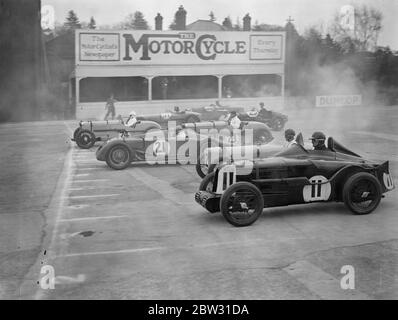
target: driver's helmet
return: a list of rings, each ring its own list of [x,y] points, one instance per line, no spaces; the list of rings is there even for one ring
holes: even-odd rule
[[[175,112],[180,112],[180,110],[179,106],[175,106],[174,109]]]
[[[309,140],[313,140],[324,141],[326,140],[326,137],[324,133],[320,132],[314,132]]]
[[[261,108],[264,108],[264,104],[265,103],[261,102],[259,104]]]
[[[136,112],[135,111],[131,111],[129,114],[130,117],[136,117]]]

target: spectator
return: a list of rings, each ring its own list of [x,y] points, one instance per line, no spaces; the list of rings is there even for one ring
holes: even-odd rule
[[[105,108],[107,111],[107,112],[105,116],[104,120],[108,120],[107,119],[110,114],[112,115],[112,120],[114,119],[116,111],[115,110],[115,105],[114,105],[117,101],[114,97],[113,93],[112,93],[106,103]]]

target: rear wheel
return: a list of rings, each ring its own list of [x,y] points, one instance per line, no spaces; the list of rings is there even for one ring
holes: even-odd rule
[[[76,138],[76,142],[79,147],[83,149],[88,149],[92,147],[95,143],[96,142],[96,138],[93,132],[89,130],[81,130],[77,133]]]
[[[124,169],[130,165],[131,161],[131,155],[129,150],[127,146],[123,145],[114,145],[109,151],[106,156],[106,162],[110,168],[117,170],[121,170]]]
[[[246,182],[237,182],[229,187],[223,194],[220,201],[220,211],[229,223],[237,227],[249,226],[256,221],[262,212],[264,207],[264,199],[259,189],[253,184]]]
[[[343,190],[343,200],[345,204],[353,213],[358,215],[367,214],[371,213],[379,205],[381,198],[382,193],[380,184],[378,180],[372,175],[368,173],[364,172],[360,172],[355,174],[348,178],[344,185]]]

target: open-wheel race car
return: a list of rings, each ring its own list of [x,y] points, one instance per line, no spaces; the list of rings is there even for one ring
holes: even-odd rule
[[[96,153],[97,160],[106,162],[108,166],[116,170],[126,169],[132,162],[138,162],[152,164],[196,164],[203,150],[210,145],[222,145],[227,143],[234,144],[232,140],[236,138],[236,133],[237,129],[233,129],[226,121],[208,121],[210,122],[189,123],[166,130],[153,129],[145,133],[135,134],[126,133],[120,137],[109,140],[99,147]],[[273,137],[269,129],[265,124],[256,122],[243,123],[242,129],[237,131],[240,136],[240,141],[246,141],[244,135],[251,133],[253,140],[257,143],[267,143],[271,141]]]
[[[151,121],[138,121],[134,126],[130,127],[125,124],[123,120],[106,120],[102,121],[79,121],[79,127],[74,131],[72,141],[75,141],[80,148],[87,149],[91,148],[95,143],[97,141],[106,141],[110,139],[119,136],[120,132],[142,133],[146,132],[151,129],[160,129],[160,125],[158,123]]]
[[[288,116],[283,114],[279,112],[268,110],[261,112],[260,110],[260,112],[256,110],[252,110],[247,112],[241,113],[239,114],[239,118],[243,121],[253,121],[262,122],[266,124],[272,129],[276,131],[279,131],[283,129],[285,125],[288,120]]]
[[[243,161],[219,166],[215,171],[204,178],[194,199],[211,213],[221,212],[227,221],[236,227],[247,226],[255,222],[266,207],[285,206],[295,204],[306,204],[314,202],[329,202],[333,201],[342,202],[355,214],[368,214],[377,208],[384,193],[394,188],[394,183],[389,171],[389,162],[376,162],[365,160],[357,154],[347,149],[330,137],[328,141],[326,150],[307,150],[300,144],[294,144],[289,148],[269,158],[253,161]]]

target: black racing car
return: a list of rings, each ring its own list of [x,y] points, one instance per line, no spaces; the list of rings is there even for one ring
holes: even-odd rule
[[[241,113],[239,114],[239,118],[243,121],[254,121],[261,122],[266,124],[272,129],[276,131],[279,131],[283,129],[285,125],[288,120],[288,116],[278,112],[269,110],[262,110],[258,111],[254,109],[245,113]]]
[[[394,188],[393,180],[389,172],[389,165],[388,161],[381,163],[365,160],[357,154],[347,149],[329,137],[327,150],[307,150],[300,144],[295,144],[284,151],[278,153],[273,157],[252,162],[247,162],[223,165],[203,179],[198,192],[195,195],[195,200],[211,213],[220,211],[228,222],[235,226],[247,226],[255,222],[265,207],[270,207],[319,202],[342,201],[355,214],[367,214],[373,211],[379,204],[384,193]]]

